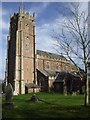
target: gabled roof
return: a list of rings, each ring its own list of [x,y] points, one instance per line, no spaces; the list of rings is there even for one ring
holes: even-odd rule
[[[57,77],[55,82],[59,82],[62,81],[62,83],[64,79],[67,78],[71,78],[71,76],[72,78],[71,73],[63,72],[59,72],[58,76]]]
[[[50,77],[54,76],[55,77],[57,73],[56,71],[46,70],[37,70],[39,71],[47,77],[49,77],[50,75]]]
[[[63,82],[64,78],[65,79],[69,80],[67,79],[72,80],[72,79],[75,80],[80,80],[80,79],[79,75],[72,73],[64,72],[60,72],[47,70],[38,70],[37,68],[37,70],[47,77],[55,77],[55,82]]]
[[[66,79],[69,80],[67,79],[72,80],[80,80],[80,76],[76,74],[72,73],[64,72],[59,72],[59,73],[55,81],[56,82],[61,82],[62,80],[62,83],[64,79]]]
[[[37,50],[37,54],[40,55],[49,57],[55,59],[53,58],[58,59],[68,60],[62,55],[60,55],[53,53],[47,52],[45,51]]]

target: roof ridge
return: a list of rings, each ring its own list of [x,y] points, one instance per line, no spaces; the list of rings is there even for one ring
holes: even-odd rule
[[[53,57],[57,58],[55,57],[63,58],[67,60],[63,55],[60,55],[56,53],[49,52],[41,50],[37,50],[37,54],[47,55],[48,56]]]

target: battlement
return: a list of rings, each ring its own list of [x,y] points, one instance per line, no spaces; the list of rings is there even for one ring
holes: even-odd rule
[[[30,15],[30,12],[26,12],[21,10],[23,9],[19,8],[19,12],[17,13],[12,14],[14,15],[10,15],[11,20],[12,19],[17,19],[15,18],[20,17],[28,19],[34,21],[34,14],[32,15]]]

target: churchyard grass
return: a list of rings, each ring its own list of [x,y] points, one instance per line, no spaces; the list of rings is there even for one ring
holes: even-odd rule
[[[31,98],[32,94],[28,94],[16,96],[14,96],[13,101],[15,105],[15,108],[9,109],[4,107],[2,111],[3,118],[7,119],[12,118],[21,118],[25,119],[26,118],[30,118],[34,119],[37,118],[41,119],[46,118],[89,118],[90,116],[90,106],[86,107],[82,104],[84,104],[84,95],[80,95],[78,94],[77,96],[73,96],[71,95],[65,96],[61,94],[57,93],[37,93],[36,95],[41,99],[43,100],[35,103],[28,100]],[[3,103],[4,105],[4,101],[3,99]]]

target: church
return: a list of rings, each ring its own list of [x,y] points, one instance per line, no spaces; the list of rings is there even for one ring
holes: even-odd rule
[[[72,78],[78,80],[78,82],[80,82],[80,78],[77,74],[76,76],[77,70],[77,68],[68,60],[62,55],[46,52],[47,51],[36,50],[36,45],[35,26],[35,18],[34,14],[32,15],[29,14],[29,12],[24,12],[20,7],[19,9],[19,13],[14,13],[13,17],[11,14],[10,19],[10,26],[9,33],[7,38],[8,42],[7,49],[6,70],[6,80],[7,84],[10,83],[12,84],[14,91],[14,95],[24,94],[30,92],[32,92],[32,86],[34,85],[38,86],[35,90],[37,91],[35,92],[41,91],[48,92],[53,91],[57,91],[63,93],[63,92],[65,85],[65,80],[66,78],[70,79],[68,84],[68,91],[71,92],[73,88],[73,84],[75,87],[75,80],[72,84]],[[76,85],[79,89],[80,87]]]

